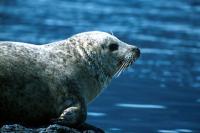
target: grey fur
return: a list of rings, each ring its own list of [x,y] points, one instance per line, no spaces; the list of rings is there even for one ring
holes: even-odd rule
[[[76,125],[84,122],[86,118],[87,104],[92,101],[111,80],[120,67],[121,63],[127,60],[131,60],[126,67],[138,57],[136,53],[130,50],[136,48],[136,47],[126,44],[110,34],[103,32],[94,31],[92,32],[87,32],[78,34],[66,40],[43,45],[37,45],[15,42],[0,42],[0,119],[1,117],[0,123],[13,122],[30,125],[40,125],[51,121],[51,119],[56,119],[57,123],[62,123],[66,125]],[[113,52],[109,51],[108,46],[112,43],[116,43],[119,45],[119,49]],[[125,59],[126,55],[131,53],[131,57],[133,58]]]

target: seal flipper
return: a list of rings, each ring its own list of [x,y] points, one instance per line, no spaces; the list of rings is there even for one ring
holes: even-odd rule
[[[87,114],[87,107],[85,101],[85,99],[81,97],[79,96],[81,95],[76,95],[75,97],[73,94],[71,99],[70,97],[71,103],[70,105],[67,105],[67,107],[62,113],[59,118],[53,121],[53,123],[65,126],[73,127],[77,127],[79,125],[83,124],[85,122]]]

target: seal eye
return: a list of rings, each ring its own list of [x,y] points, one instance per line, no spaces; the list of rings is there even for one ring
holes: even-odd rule
[[[118,50],[118,44],[114,43],[113,43],[109,45],[109,50],[112,51]]]

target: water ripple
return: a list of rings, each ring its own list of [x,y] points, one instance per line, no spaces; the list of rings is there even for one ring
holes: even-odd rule
[[[170,130],[166,130],[162,129],[157,131],[159,132],[157,133],[192,133],[193,131],[189,129],[180,129]]]
[[[198,101],[196,102],[200,103],[200,98],[196,100]]]
[[[90,116],[99,117],[106,116],[106,114],[105,113],[95,112],[88,112],[87,114]]]
[[[132,108],[140,108],[153,109],[166,109],[166,107],[162,105],[158,105],[148,104],[129,104],[123,103],[119,103],[115,105],[119,107]]]
[[[149,53],[153,54],[151,53],[156,54],[162,54],[171,55],[175,55],[175,51],[166,49],[157,49],[147,48],[143,48],[141,52],[144,53],[150,54]]]

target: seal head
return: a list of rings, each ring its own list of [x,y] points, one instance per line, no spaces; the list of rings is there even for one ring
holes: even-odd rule
[[[72,44],[74,45],[76,50],[77,50],[77,55],[80,55],[81,60],[85,61],[88,65],[87,65],[92,73],[95,75],[98,80],[99,78],[102,86],[106,85],[112,78],[116,76],[116,77],[120,75],[120,73],[133,63],[140,55],[140,49],[135,46],[124,43],[114,36],[104,32],[94,31],[90,32],[87,32],[81,33],[71,37],[71,38],[67,40],[67,44]]]
[[[106,87],[113,77],[117,77],[129,66],[136,61],[136,60],[140,55],[140,50],[136,46],[130,45],[126,43],[121,41],[114,36],[105,32],[95,31],[90,32],[86,32],[75,35],[68,39],[64,41],[58,42],[56,46],[55,44],[49,46],[54,49],[58,49],[66,51],[72,55],[79,65],[76,63],[73,64],[73,67],[76,72],[79,72],[79,76],[83,71],[85,72],[82,77],[89,75],[83,83],[79,82],[78,84],[83,87],[83,86],[88,85],[82,93],[86,95],[87,102],[91,101],[100,93],[102,89]],[[83,81],[83,78],[80,79],[75,81]],[[78,73],[74,74],[77,78]],[[93,89],[87,89],[91,87]],[[77,69],[81,68],[81,70]]]

